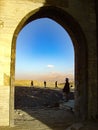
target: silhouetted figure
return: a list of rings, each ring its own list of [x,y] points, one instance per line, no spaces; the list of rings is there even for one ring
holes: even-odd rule
[[[64,94],[66,98],[66,101],[70,100],[69,99],[70,88],[69,79],[67,78],[64,80],[66,81],[63,89]]]
[[[44,81],[44,86],[46,89],[46,81]]]
[[[33,86],[33,79],[31,82],[31,86]]]
[[[57,85],[57,80],[55,83],[55,88],[59,87]]]

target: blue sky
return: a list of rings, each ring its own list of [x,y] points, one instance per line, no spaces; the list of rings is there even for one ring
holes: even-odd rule
[[[45,80],[53,81],[57,79],[57,80],[62,81],[64,80],[64,78],[69,76],[70,78],[73,77],[74,73],[74,51],[73,44],[70,37],[64,28],[56,22],[51,19],[47,18],[40,18],[42,19],[37,19],[31,22],[24,27],[20,32],[17,38],[16,45],[16,56],[15,75],[15,79],[19,79]]]

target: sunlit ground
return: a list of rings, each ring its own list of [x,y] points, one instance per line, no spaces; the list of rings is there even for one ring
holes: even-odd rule
[[[15,86],[22,86],[31,87],[31,80],[15,80]],[[33,82],[33,86],[37,88],[44,88],[44,83],[45,82],[41,81],[34,80]],[[46,87],[51,89],[55,89],[55,82],[46,82]],[[70,91],[73,92],[75,87],[74,84],[74,82],[70,82]],[[59,89],[63,89],[64,85],[64,83],[59,83],[58,81],[57,88]],[[72,87],[71,88],[71,86],[72,86]]]

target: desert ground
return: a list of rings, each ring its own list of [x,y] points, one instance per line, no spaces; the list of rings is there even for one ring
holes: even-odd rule
[[[33,81],[33,86],[37,88],[40,88],[38,87],[43,88],[44,88],[44,81],[34,80],[15,80],[15,86],[19,86],[23,87],[21,86],[25,87],[23,86],[30,87],[31,87],[31,81]],[[52,81],[46,81],[46,87],[52,89],[56,88],[55,87],[55,80],[54,82]],[[60,90],[61,89],[64,87],[64,82],[57,82],[57,86]],[[72,85],[71,90],[74,90],[75,87],[74,82],[75,81],[71,81],[70,84],[71,87]]]

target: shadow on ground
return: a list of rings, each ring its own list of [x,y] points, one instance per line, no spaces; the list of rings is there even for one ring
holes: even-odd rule
[[[41,88],[27,87],[22,87],[16,86],[15,89],[15,124],[18,125],[22,125],[25,129],[28,125],[30,128],[30,124],[32,128],[33,127],[34,130],[44,130],[48,129],[55,130],[62,130],[66,128],[70,125],[71,125],[74,119],[74,115],[72,111],[63,108],[59,105],[63,102],[63,95],[62,90],[58,89]],[[71,98],[69,99],[73,99],[74,97],[73,93],[70,93],[69,97]]]

